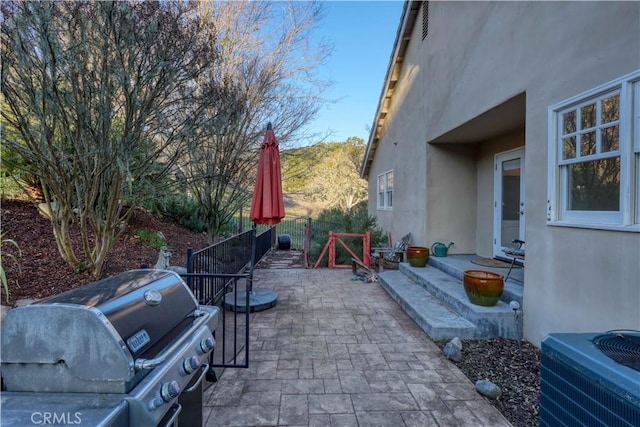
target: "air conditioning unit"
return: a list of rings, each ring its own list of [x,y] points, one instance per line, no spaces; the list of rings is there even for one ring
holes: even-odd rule
[[[630,332],[610,332],[605,334],[587,333],[560,333],[547,335],[542,342],[540,373],[540,403],[539,426],[599,426],[608,427],[621,426],[636,427],[640,426],[640,333]]]

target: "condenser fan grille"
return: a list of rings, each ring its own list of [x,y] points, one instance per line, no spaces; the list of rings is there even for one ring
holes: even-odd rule
[[[594,345],[604,354],[616,362],[622,365],[640,372],[640,334],[625,333],[619,332],[597,335],[593,340]]]

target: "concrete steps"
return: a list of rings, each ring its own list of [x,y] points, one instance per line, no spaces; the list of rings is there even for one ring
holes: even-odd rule
[[[416,323],[434,340],[449,339],[457,336],[462,339],[486,339],[499,337],[514,338],[522,338],[522,316],[516,317],[508,302],[514,300],[522,303],[522,286],[514,285],[507,282],[502,298],[495,307],[485,307],[472,304],[466,295],[462,282],[463,273],[450,265],[442,265],[430,258],[428,266],[423,268],[412,267],[407,263],[401,263],[398,270],[389,270],[379,273],[379,280],[384,289],[390,294]]]

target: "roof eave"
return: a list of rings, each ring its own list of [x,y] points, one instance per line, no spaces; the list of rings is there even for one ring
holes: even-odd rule
[[[378,144],[383,132],[384,124],[396,83],[399,78],[404,57],[422,1],[410,0],[405,0],[403,9],[394,44],[378,104],[370,132],[365,154],[360,170],[360,177],[367,179],[369,174],[369,170]]]

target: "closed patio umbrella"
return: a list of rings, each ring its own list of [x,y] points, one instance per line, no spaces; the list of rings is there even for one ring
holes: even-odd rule
[[[256,224],[263,224],[274,225],[279,223],[285,215],[283,200],[280,157],[278,143],[270,122],[267,126],[266,133],[261,147],[256,180],[252,201],[250,215],[250,220]]]
[[[256,224],[277,225],[285,215],[282,190],[281,167],[278,143],[270,122],[268,124],[264,139],[261,146],[258,164],[256,182],[253,195],[250,213],[250,219],[254,223],[253,230],[252,249],[250,273],[246,290],[238,290],[236,298],[236,292],[227,293],[224,298],[225,307],[232,310],[254,312],[268,309],[276,305],[278,294],[269,290],[253,290],[253,271],[255,266],[256,244]]]

